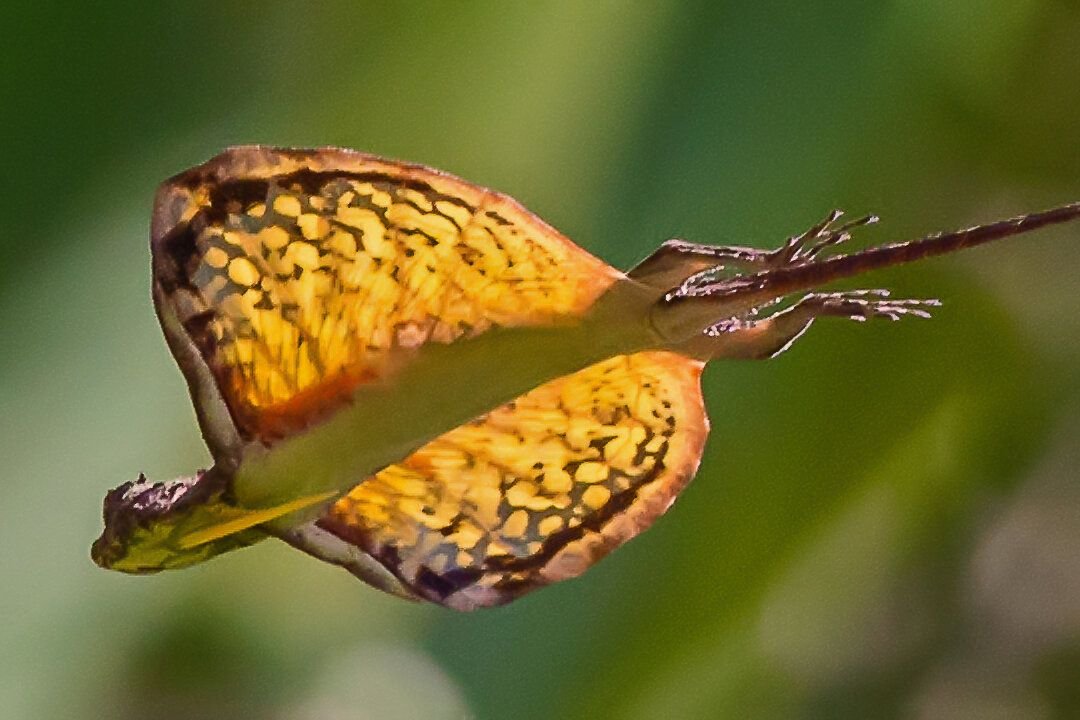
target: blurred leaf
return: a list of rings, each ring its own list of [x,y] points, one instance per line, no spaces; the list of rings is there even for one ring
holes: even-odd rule
[[[44,3],[5,3],[0,90],[6,170],[0,194],[0,394],[2,483],[0,693],[6,717],[277,715],[363,703],[335,686],[379,687],[391,709],[437,697],[490,718],[697,716],[864,717],[937,706],[966,618],[955,588],[987,511],[1012,504],[1057,417],[1080,408],[1080,335],[1076,333],[1075,229],[1066,228],[964,257],[878,275],[869,281],[912,296],[940,296],[947,304],[930,323],[819,324],[786,356],[768,363],[718,365],[707,371],[706,392],[714,430],[698,479],[658,526],[585,575],[495,611],[461,616],[384,597],[337,570],[270,543],[183,573],[131,579],[100,572],[86,558],[106,489],[143,471],[167,478],[207,462],[181,379],[164,346],[149,301],[146,233],[150,198],[158,181],[235,143],[338,144],[436,165],[513,195],[593,251],[624,268],[672,235],[703,242],[774,245],[835,206],[878,212],[889,221],[861,241],[891,240],[1076,198],[1079,10],[1066,3],[755,3],[672,1],[657,3],[433,4],[129,3],[86,10]],[[1069,715],[1077,659],[1065,640],[1029,674],[1018,674],[1016,698]]]

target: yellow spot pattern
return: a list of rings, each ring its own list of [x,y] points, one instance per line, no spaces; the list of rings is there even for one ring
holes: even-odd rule
[[[407,458],[361,483],[331,508],[319,525],[375,557],[415,593],[428,599],[463,609],[506,602],[536,586],[577,575],[609,551],[649,525],[670,503],[695,471],[707,427],[700,396],[699,363],[669,352],[647,352],[617,357],[546,384],[475,421],[444,434]]]
[[[273,442],[333,413],[360,384],[384,378],[425,343],[449,343],[500,326],[533,326],[581,316],[622,274],[582,250],[509,198],[431,169],[340,150],[297,151],[238,147],[167,182],[158,193],[153,220],[154,292],[165,333],[197,398],[204,398],[208,382],[220,390],[236,430],[212,410],[199,415],[212,448],[229,450],[237,439]],[[672,502],[696,470],[707,428],[699,387],[700,362],[658,350],[617,357],[544,385],[430,442],[407,458],[365,479],[306,528],[314,533],[289,540],[318,557],[346,566],[375,584],[461,609],[504,603],[536,587],[580,574],[607,553],[650,525]]]
[[[403,355],[396,350],[473,336],[495,326],[539,325],[582,314],[618,274],[505,197],[426,168],[389,163],[354,153],[331,151],[303,154],[240,147],[164,185],[160,198],[177,195],[187,203],[181,213],[159,199],[158,213],[172,213],[176,225],[155,242],[155,255],[165,255],[170,262],[155,264],[156,277],[216,379],[241,434],[269,441],[299,431],[316,416],[332,413],[357,385],[382,377]]]

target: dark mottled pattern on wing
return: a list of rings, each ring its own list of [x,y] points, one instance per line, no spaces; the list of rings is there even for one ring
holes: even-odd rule
[[[175,308],[181,325],[207,364],[242,435],[270,440],[299,430],[315,418],[333,411],[358,385],[386,376],[407,351],[429,342],[446,343],[499,326],[535,325],[581,314],[619,274],[573,244],[506,197],[435,171],[339,150],[295,152],[239,147],[167,183],[159,194],[155,218],[155,280],[162,297]]]
[[[606,553],[644,529],[667,508],[697,468],[707,428],[699,388],[700,363],[668,352],[646,352],[612,359],[544,385],[477,420],[439,437],[400,463],[387,468],[361,484],[334,505],[318,525],[365,550],[381,562],[416,595],[461,609],[504,603],[537,586],[578,575]]]

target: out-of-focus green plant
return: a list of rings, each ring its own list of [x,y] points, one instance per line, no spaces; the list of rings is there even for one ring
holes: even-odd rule
[[[1080,539],[1075,493],[1054,504],[1030,488],[1070,488],[1074,462],[1080,404],[1080,325],[1074,299],[1080,248],[1073,228],[882,275],[880,284],[946,302],[930,323],[820,326],[776,362],[719,365],[706,376],[714,432],[699,476],[666,518],[583,577],[498,610],[464,616],[396,601],[283,547],[257,547],[182,573],[132,579],[100,572],[86,558],[103,490],[142,471],[164,478],[206,458],[185,395],[149,307],[147,225],[150,196],[159,180],[234,143],[337,144],[431,164],[510,193],[596,254],[625,267],[667,237],[767,246],[837,205],[884,216],[866,240],[895,239],[1080,198],[1078,11],[1056,3],[868,4],[835,0],[824,4],[684,2],[442,6],[182,4],[80,8],[24,3],[1,8],[5,168],[0,195],[1,477],[0,698],[9,717],[461,717],[718,717],[850,717],[959,714],[1041,717],[1076,713],[1078,606],[1062,588],[1076,587],[1080,566],[1063,548]],[[1035,626],[1015,609],[1046,605]]]

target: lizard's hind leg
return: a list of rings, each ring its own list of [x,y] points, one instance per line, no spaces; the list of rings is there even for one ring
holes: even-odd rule
[[[810,293],[793,305],[766,318],[751,321],[728,319],[709,328],[699,337],[689,341],[679,350],[685,354],[705,360],[716,359],[765,359],[775,357],[789,348],[810,326],[818,317],[845,317],[862,322],[874,317],[883,317],[894,321],[906,316],[930,318],[930,309],[939,306],[940,302],[934,299],[890,299],[887,290],[860,290],[834,293]]]
[[[685,285],[715,280],[715,276],[724,273],[731,275],[741,271],[757,272],[809,263],[825,249],[836,246],[850,239],[852,229],[877,222],[878,218],[872,215],[863,216],[842,224],[836,224],[844,212],[835,210],[803,233],[790,237],[781,247],[771,250],[737,246],[717,246],[694,243],[679,239],[668,239],[653,253],[628,272],[631,278],[652,286],[665,289],[680,284]]]

